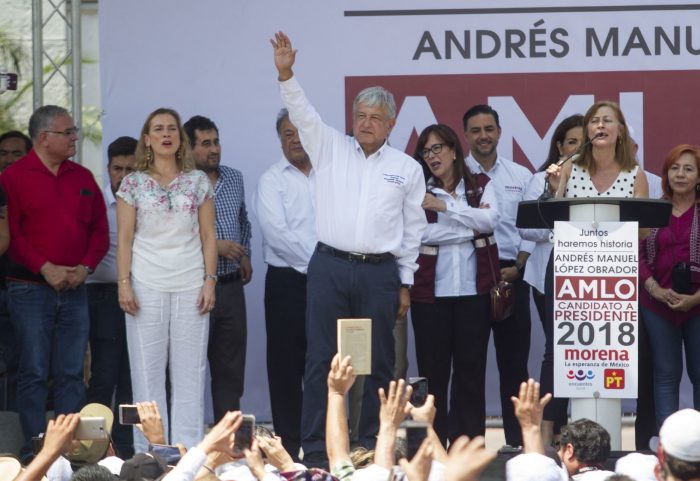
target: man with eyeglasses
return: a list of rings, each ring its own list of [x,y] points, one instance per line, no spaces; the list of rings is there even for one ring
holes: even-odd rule
[[[501,218],[494,232],[498,247],[502,280],[513,283],[515,292],[513,314],[508,318],[492,325],[499,375],[501,404],[506,444],[515,447],[523,444],[519,425],[512,410],[511,397],[518,395],[520,383],[528,380],[527,364],[530,344],[530,326],[529,285],[523,279],[525,264],[536,243],[522,239],[515,224],[518,204],[522,200],[525,189],[532,175],[528,169],[497,154],[497,147],[501,132],[498,113],[488,105],[476,105],[467,110],[463,117],[464,137],[470,149],[466,162],[471,171],[487,175],[495,191],[499,193],[498,203]]]
[[[9,131],[0,135],[0,171],[4,170],[9,165],[17,160],[27,154],[32,147],[31,139],[21,132],[17,131]]]
[[[33,150],[7,168],[0,177],[0,183],[7,194],[9,223],[11,239],[7,277],[10,316],[17,333],[17,343],[20,350],[17,392],[19,417],[26,438],[21,454],[25,461],[31,457],[31,438],[43,432],[48,388],[49,367],[54,381],[54,410],[57,415],[80,411],[85,402],[85,387],[83,383],[83,361],[88,339],[89,321],[85,279],[96,268],[110,246],[104,199],[91,171],[67,159],[75,154],[78,130],[65,108],[50,105],[38,108],[30,118],[28,130],[34,145]]]
[[[221,164],[221,147],[218,128],[214,122],[208,118],[198,115],[189,119],[183,126],[192,147],[192,152],[197,168],[206,173],[214,189],[215,197],[217,246],[218,256],[216,294],[217,302],[210,316],[208,355],[211,374],[214,417],[217,422],[229,411],[240,410],[240,399],[243,395],[247,337],[247,320],[244,287],[252,278],[251,252],[250,248],[251,228],[245,202],[243,175],[239,170]]]
[[[392,93],[381,87],[369,87],[358,93],[353,104],[353,136],[347,136],[324,123],[305,95],[292,71],[296,54],[287,35],[279,31],[271,41],[282,99],[289,112],[289,119],[299,130],[302,143],[316,172],[315,197],[318,243],[309,263],[307,278],[307,338],[313,341],[307,344],[302,415],[302,445],[305,463],[319,467],[324,461],[326,447],[324,431],[327,395],[326,379],[330,362],[337,349],[337,318],[370,318],[372,322],[371,373],[365,379],[363,400],[359,423],[359,444],[373,449],[378,428],[378,388],[387,388],[394,372],[394,343],[393,330],[397,319],[404,316],[410,303],[409,290],[412,285],[420,241],[427,222],[421,204],[425,194],[425,182],[420,165],[404,153],[388,145],[388,138],[396,120],[396,107]]]

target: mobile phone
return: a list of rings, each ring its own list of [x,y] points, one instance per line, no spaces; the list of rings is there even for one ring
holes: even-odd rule
[[[37,436],[33,437],[32,437],[31,441],[33,453],[36,454],[40,452],[43,447],[44,437],[44,433],[42,433]]]
[[[408,420],[404,422],[399,426],[405,430],[406,448],[406,458],[410,461],[419,449],[427,435],[428,424],[424,422]]]
[[[17,90],[17,82],[18,78],[17,74],[13,73],[0,73],[0,94],[6,90]]]
[[[140,423],[140,419],[137,407],[134,405],[121,404],[123,405],[119,405],[119,420],[120,424],[125,425],[132,425]]]
[[[233,450],[235,455],[243,455],[244,449],[250,449],[253,439],[253,435],[255,427],[255,415],[242,415],[242,422],[239,428],[235,433]]]
[[[105,428],[105,417],[81,417],[77,428],[74,435],[74,439],[79,440],[94,440],[103,439],[107,436]]]
[[[181,458],[181,454],[179,448],[175,446],[159,444],[153,444],[149,446],[149,452],[156,454],[162,457],[166,462],[168,466],[174,466],[179,462]]]
[[[415,407],[420,407],[424,405],[426,401],[428,394],[428,379],[424,377],[410,377],[408,380],[409,384],[413,389],[413,391],[410,400],[411,404]]]

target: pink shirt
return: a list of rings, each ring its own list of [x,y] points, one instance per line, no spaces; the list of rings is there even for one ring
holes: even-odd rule
[[[639,279],[640,285],[644,285],[645,281],[652,275],[662,288],[672,288],[672,269],[677,263],[683,261],[689,264],[690,258],[690,231],[695,213],[695,208],[690,208],[679,217],[671,216],[668,226],[661,228],[656,238],[656,255],[653,266],[648,265],[646,243],[651,240],[648,238],[640,244],[640,266]],[[700,304],[687,312],[674,311],[665,304],[654,299],[644,290],[640,293],[640,304],[678,326],[690,318],[700,313]],[[694,291],[700,288],[700,283],[693,283],[692,287]]]

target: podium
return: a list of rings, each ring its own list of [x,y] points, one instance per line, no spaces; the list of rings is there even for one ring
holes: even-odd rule
[[[668,224],[672,208],[671,202],[664,200],[625,198],[608,198],[593,197],[589,198],[567,198],[527,201],[520,202],[515,226],[525,229],[553,229],[555,221],[590,222],[593,229],[597,228],[599,222],[626,222],[637,221],[640,228],[662,227]],[[611,439],[611,450],[621,450],[621,398],[604,398],[596,390],[591,398],[571,398],[572,420],[587,418],[600,424],[609,432]]]

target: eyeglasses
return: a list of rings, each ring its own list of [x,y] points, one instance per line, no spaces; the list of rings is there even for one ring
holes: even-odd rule
[[[62,135],[68,137],[75,135],[78,135],[80,128],[78,127],[72,127],[74,128],[67,129],[64,131],[52,131],[46,130],[42,132],[53,134],[57,134]]]
[[[444,143],[433,144],[429,149],[425,149],[420,152],[421,158],[426,159],[430,154],[431,153],[435,155],[439,154],[442,150],[445,145]]]

